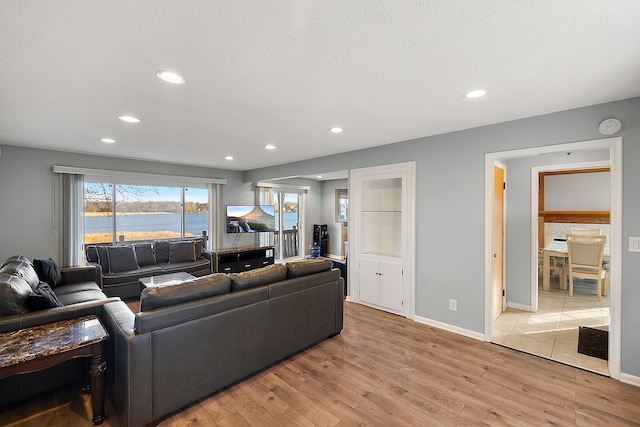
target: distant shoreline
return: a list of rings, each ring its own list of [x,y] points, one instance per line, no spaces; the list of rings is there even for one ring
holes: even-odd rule
[[[117,212],[115,216],[120,216],[141,215],[160,215],[171,214],[171,212]],[[84,216],[90,217],[107,216],[111,216],[114,214],[111,212],[84,212]]]

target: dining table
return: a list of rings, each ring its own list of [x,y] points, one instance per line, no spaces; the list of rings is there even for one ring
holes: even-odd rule
[[[566,240],[552,240],[543,250],[543,291],[549,291],[550,273],[550,257],[554,257],[568,259],[568,248]],[[607,242],[604,247],[603,256],[603,261],[610,261],[610,247]],[[561,288],[564,289],[564,287],[561,283]]]

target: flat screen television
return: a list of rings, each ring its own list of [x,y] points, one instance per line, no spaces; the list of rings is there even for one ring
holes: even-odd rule
[[[275,231],[275,205],[228,205],[226,208],[226,225],[227,233],[246,233],[271,232]]]

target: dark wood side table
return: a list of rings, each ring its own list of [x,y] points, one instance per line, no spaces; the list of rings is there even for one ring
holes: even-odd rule
[[[93,416],[92,420],[94,424],[101,424],[105,419],[104,410],[105,388],[104,374],[106,369],[106,362],[103,356],[107,340],[109,336],[97,316],[86,316],[79,318],[57,322],[0,334],[0,379],[18,374],[27,373],[46,369],[77,357],[85,357],[90,358],[90,366],[89,371]]]

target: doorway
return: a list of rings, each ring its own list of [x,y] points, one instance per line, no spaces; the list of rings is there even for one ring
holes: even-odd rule
[[[589,141],[493,153],[486,153],[485,158],[485,235],[490,236],[485,243],[485,341],[490,341],[494,335],[494,275],[493,255],[494,251],[493,235],[494,221],[493,215],[494,181],[494,166],[496,161],[502,161],[550,153],[575,152],[582,150],[593,150],[606,149],[610,151],[611,171],[611,258],[610,313],[609,348],[609,373],[612,378],[620,379],[620,336],[621,300],[620,285],[622,238],[621,218],[622,204],[622,137]],[[538,207],[536,203],[531,203],[530,211],[531,231],[528,241],[530,256],[529,264],[530,266],[531,288],[536,290],[535,294],[531,291],[530,302],[526,308],[530,311],[537,308],[538,301],[537,290],[537,270],[538,266],[537,245],[537,213]],[[507,293],[510,286],[506,283]]]

